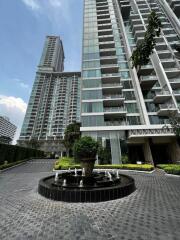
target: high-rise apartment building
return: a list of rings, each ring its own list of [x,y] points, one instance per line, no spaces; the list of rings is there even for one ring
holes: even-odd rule
[[[10,122],[9,118],[4,116],[0,116],[0,143],[10,144],[13,140],[17,127],[13,124]]]
[[[175,46],[180,44],[180,23],[177,17],[172,11],[168,3],[160,0],[84,0],[84,21],[83,44],[82,67],[81,119],[82,125],[81,130],[83,135],[89,135],[101,142],[111,153],[110,163],[121,163],[123,155],[128,152],[130,159],[135,162],[140,159],[146,162],[162,163],[166,160],[179,160],[180,156],[180,150],[172,130],[163,128],[164,124],[168,124],[169,116],[173,114],[179,114],[180,98],[180,62]],[[156,38],[157,44],[150,58],[149,64],[143,67],[138,71],[132,68],[130,60],[132,52],[136,45],[142,41],[145,33],[149,15],[152,10],[156,12],[161,20],[162,24],[162,29],[160,37]]]
[[[62,42],[58,36],[47,36],[42,55],[31,94],[19,140],[19,144],[26,145],[32,139],[38,140],[41,149],[47,152],[51,152],[58,153],[63,152],[63,148],[59,140],[63,138],[66,126],[74,122],[80,122],[80,84],[81,72],[63,72],[64,68],[64,54]]]

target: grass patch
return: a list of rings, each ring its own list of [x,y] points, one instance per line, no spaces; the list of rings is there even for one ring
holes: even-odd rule
[[[22,161],[18,161],[11,163],[4,164],[0,165],[0,170],[3,170],[9,168],[13,166],[15,166],[19,164],[27,161],[28,160],[20,160]]]
[[[169,174],[180,175],[180,165],[176,164],[160,164],[156,166],[161,169],[162,169],[167,173]]]
[[[151,171],[155,168],[152,165],[148,164],[144,164],[140,165],[136,164],[121,164],[113,165],[107,164],[109,165],[95,165],[95,169],[123,169],[130,170],[147,171]],[[62,157],[64,158],[60,158],[57,162],[56,160],[54,168],[56,170],[66,170],[70,168],[81,168],[80,165],[75,163],[73,158]]]

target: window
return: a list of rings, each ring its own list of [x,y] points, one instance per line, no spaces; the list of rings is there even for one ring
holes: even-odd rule
[[[124,91],[123,94],[124,95],[126,100],[135,100],[135,96],[133,91]]]
[[[101,77],[101,71],[99,70],[90,70],[88,71],[83,71],[83,78],[96,77]]]
[[[102,116],[83,116],[81,117],[82,123],[82,127],[95,126],[103,126],[104,124],[104,117]]]
[[[82,112],[86,113],[90,112],[88,113],[95,112],[103,112],[103,103],[101,102],[92,102],[88,103],[82,103]]]
[[[90,79],[86,80],[83,80],[82,83],[83,88],[90,88],[101,87],[101,80],[99,79]]]
[[[83,100],[94,99],[102,99],[102,91],[100,90],[84,90],[82,93],[82,98]]]
[[[138,111],[137,104],[135,103],[127,103],[125,104],[126,106],[128,114],[129,113],[137,113]]]

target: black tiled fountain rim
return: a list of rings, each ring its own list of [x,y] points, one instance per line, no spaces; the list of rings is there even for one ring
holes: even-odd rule
[[[49,176],[44,178],[39,181],[38,192],[43,196],[52,200],[58,201],[71,202],[98,202],[114,200],[120,198],[124,197],[132,193],[136,188],[134,179],[131,177],[126,175],[120,174],[120,178],[122,176],[128,179],[128,183],[124,185],[119,184],[114,186],[106,187],[94,188],[88,189],[84,188],[74,189],[69,189],[54,187],[50,185],[48,185],[45,181],[51,178],[55,179],[54,178],[54,175]]]

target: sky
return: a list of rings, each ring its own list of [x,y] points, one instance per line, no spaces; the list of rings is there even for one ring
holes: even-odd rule
[[[0,115],[4,115],[10,118],[11,122],[15,124],[18,128],[16,133],[15,140],[18,139],[34,80],[36,71],[41,55],[46,35],[59,35],[63,42],[65,54],[65,71],[79,71],[81,68],[82,31],[83,11],[83,0],[0,0],[0,27],[1,31],[0,44]]]

